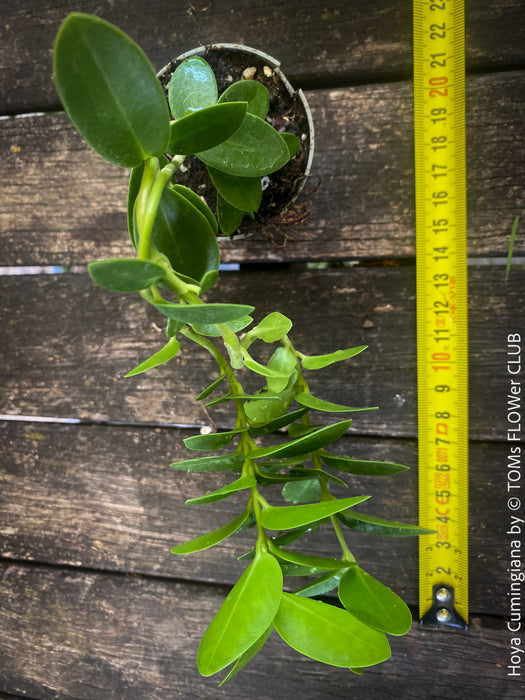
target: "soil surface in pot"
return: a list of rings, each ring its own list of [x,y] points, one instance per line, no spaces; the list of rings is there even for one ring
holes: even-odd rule
[[[242,79],[247,70],[254,75],[250,78],[263,83],[269,91],[270,105],[267,120],[277,131],[293,133],[300,139],[301,144],[295,157],[277,172],[263,178],[263,196],[261,206],[255,217],[262,222],[267,221],[284,212],[298,194],[303,184],[310,146],[309,125],[305,110],[298,93],[290,95],[279,74],[258,55],[239,49],[232,49],[211,45],[206,47],[204,57],[211,67],[216,77],[219,95],[232,83]],[[216,192],[207,173],[205,165],[195,157],[191,156],[185,159],[183,167],[177,174],[177,182],[187,186],[204,198],[212,210],[216,211]],[[172,74],[181,61],[173,60],[159,78],[166,93]],[[237,234],[242,233],[242,225]]]

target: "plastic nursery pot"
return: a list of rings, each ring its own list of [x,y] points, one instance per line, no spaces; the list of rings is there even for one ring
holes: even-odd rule
[[[201,56],[208,62],[215,75],[220,95],[232,82],[244,79],[257,80],[267,87],[270,97],[270,104],[267,120],[276,130],[295,134],[300,140],[301,144],[295,156],[280,170],[262,178],[263,193],[261,206],[255,216],[261,221],[267,221],[284,213],[296,199],[304,186],[311,167],[314,149],[314,128],[310,110],[302,90],[294,90],[280,68],[280,62],[261,51],[237,44],[222,43],[198,47],[179,56],[159,71],[158,76],[166,92],[171,76],[178,65],[185,59],[192,56]],[[203,197],[212,209],[216,211],[216,194],[204,164],[192,155],[187,158],[177,176],[178,182],[189,187]],[[238,230],[233,237],[241,235]]]

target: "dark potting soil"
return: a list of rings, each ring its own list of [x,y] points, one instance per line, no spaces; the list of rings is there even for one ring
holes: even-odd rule
[[[266,86],[269,91],[270,103],[267,120],[277,131],[295,134],[300,140],[300,146],[294,158],[278,171],[263,179],[263,194],[261,206],[255,217],[262,222],[268,221],[284,212],[300,191],[304,178],[310,145],[309,124],[304,108],[298,93],[290,95],[279,74],[265,62],[263,58],[243,50],[211,46],[206,47],[204,57],[215,74],[219,95],[232,83],[242,79],[243,72],[248,68],[256,68],[253,78]],[[195,157],[191,156],[185,159],[183,167],[177,174],[177,182],[187,186],[204,198],[213,211],[216,211],[216,191],[211,182],[204,164]],[[174,60],[168,66],[160,78],[166,94],[172,74],[181,61]],[[237,233],[242,233],[242,226]]]

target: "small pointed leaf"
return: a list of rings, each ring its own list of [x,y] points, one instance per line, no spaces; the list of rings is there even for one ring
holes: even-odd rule
[[[345,610],[326,603],[288,593],[283,593],[282,601],[274,622],[277,631],[287,644],[299,652],[309,657],[328,664],[341,667],[363,667],[377,664],[390,658],[390,648],[385,635],[372,629],[358,620]]]
[[[191,450],[204,450],[202,451],[220,449],[230,443],[243,430],[233,430],[216,433],[212,433],[192,436],[184,439],[184,443],[187,448]]]
[[[206,203],[191,189],[183,185],[176,184],[171,187],[174,191],[183,196],[197,209],[204,215],[213,231],[216,235],[218,231],[218,226],[217,221],[212,211]]]
[[[289,133],[283,132],[285,133],[280,133],[281,137],[284,141],[288,149],[290,158],[293,158],[296,154],[299,148],[301,142],[299,138],[295,134]]]
[[[247,314],[239,318],[229,322],[227,324],[234,333],[238,333],[248,326],[253,322],[253,318]],[[215,324],[194,324],[195,330],[202,335],[217,337],[221,336],[221,331]]]
[[[244,475],[230,484],[214,491],[199,497],[187,500],[184,504],[189,505],[196,505],[213,502],[224,499],[237,492],[251,487],[255,485],[256,481],[254,477],[250,475]]]
[[[308,409],[304,408],[299,409],[299,410],[284,414],[264,425],[250,427],[250,432],[254,435],[263,435],[270,434],[288,425],[301,418],[306,413]]]
[[[237,659],[254,645],[266,631],[274,618],[280,604],[282,588],[282,575],[279,564],[268,552],[259,552],[231,591],[201,639],[197,656],[197,662],[200,673],[205,676],[209,676],[219,671]]]
[[[343,568],[338,570],[329,572],[302,587],[294,592],[297,595],[308,597],[320,596],[325,595],[335,589],[338,588],[339,582],[343,574],[347,569]]]
[[[250,514],[251,508],[242,513],[230,522],[210,532],[206,533],[174,547],[170,551],[175,554],[186,554],[201,551],[209,548],[223,541],[235,533],[246,521]]]
[[[252,646],[237,659],[228,673],[218,686],[220,687],[230,680],[253,658],[263,646],[273,631],[273,624],[270,624],[267,629]]]
[[[226,378],[226,374],[222,374],[196,397],[197,402],[204,399],[208,397],[222,382]]]
[[[326,465],[343,472],[357,475],[380,476],[390,476],[407,470],[409,467],[393,463],[365,460],[354,459],[330,454],[323,450],[320,454],[321,459]]]
[[[332,425],[317,429],[313,432],[282,445],[277,445],[265,448],[258,448],[253,451],[250,456],[256,458],[271,456],[280,458],[287,457],[292,457],[313,452],[338,439],[346,433],[351,424],[351,420],[345,420]]]
[[[308,392],[301,392],[296,394],[294,398],[301,405],[307,407],[310,409],[326,412],[354,412],[361,411],[376,410],[378,407],[366,407],[362,408],[356,407],[350,407],[330,402],[314,396]]]
[[[233,453],[225,455],[215,455],[181,461],[169,464],[172,468],[189,472],[215,472],[242,469],[244,458],[242,454],[238,452]]]
[[[359,346],[343,350],[339,350],[329,354],[313,356],[302,355],[301,362],[304,368],[310,370],[315,370],[324,368],[336,362],[343,361],[359,354],[369,346]]]
[[[391,635],[404,635],[410,629],[412,622],[412,615],[409,608],[402,599],[389,588],[380,582],[357,566],[353,566],[342,576],[339,586],[339,598],[349,612],[368,626]]]
[[[131,377],[163,364],[173,358],[178,352],[180,348],[180,343],[173,337],[159,351],[141,363],[125,375],[125,377]]]
[[[348,563],[343,561],[329,558],[306,555],[279,548],[275,546],[271,546],[271,551],[278,559],[297,565],[332,571],[347,568]]]
[[[273,530],[284,530],[303,526],[325,518],[350,508],[368,499],[370,496],[360,496],[341,499],[335,499],[318,503],[312,504],[289,506],[267,506],[262,509],[260,520],[263,527]]]
[[[352,515],[346,514],[339,514],[338,518],[348,527],[362,533],[383,536],[405,537],[406,536],[418,536],[428,534],[434,534],[434,530],[395,521],[390,521],[378,517],[352,511]]]

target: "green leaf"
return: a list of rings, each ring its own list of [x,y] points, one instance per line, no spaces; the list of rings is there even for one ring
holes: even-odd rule
[[[286,144],[277,131],[269,124],[262,119],[248,112],[241,126],[231,138],[214,148],[198,153],[197,157],[207,165],[236,176],[245,177],[259,177],[272,173],[284,166],[289,161],[289,152]]]
[[[71,13],[61,25],[55,41],[53,73],[59,96],[73,124],[91,147],[108,161],[124,167],[135,167],[149,157],[162,154],[166,149],[169,138],[169,112],[161,85],[148,58],[136,43],[118,28],[99,18],[79,13]]]
[[[251,660],[259,651],[263,646],[273,631],[273,624],[270,624],[267,629],[251,647],[238,658],[228,673],[218,686],[220,687],[233,678]]]
[[[168,319],[165,333],[166,337],[171,338],[175,337],[183,327],[184,323],[179,322],[172,319]]]
[[[332,571],[347,568],[349,562],[344,562],[340,560],[329,558],[306,555],[281,549],[273,545],[272,544],[271,549],[272,554],[281,560],[301,566],[314,568],[322,570],[327,570]]]
[[[241,469],[244,462],[244,456],[239,452],[235,452],[230,454],[209,456],[186,460],[169,464],[170,467],[189,472],[216,472]]]
[[[304,436],[282,445],[277,445],[264,448],[256,448],[250,455],[251,458],[257,458],[270,456],[275,457],[292,457],[313,452],[333,442],[341,437],[346,433],[351,423],[350,419],[336,423],[332,425],[320,428]]]
[[[271,343],[279,341],[290,332],[293,324],[291,320],[279,312],[272,312],[262,319],[258,325],[246,334],[246,336],[243,340],[243,346],[248,347],[255,339],[260,339],[267,343]]]
[[[342,576],[339,586],[339,597],[342,603],[349,612],[366,625],[379,631],[398,636],[403,635],[410,629],[412,622],[412,615],[409,608],[401,598],[390,589],[357,566],[353,566]]]
[[[333,455],[323,450],[320,454],[321,459],[326,465],[343,472],[357,475],[380,476],[390,476],[407,470],[409,467],[393,463],[377,461],[355,459]]]
[[[206,216],[178,191],[171,188],[166,188],[162,195],[152,231],[152,240],[157,249],[168,258],[175,272],[186,276],[199,282],[209,271],[217,272],[220,264],[220,254],[215,233]]]
[[[266,631],[274,618],[280,604],[282,585],[282,574],[278,563],[268,552],[259,552],[233,588],[201,639],[197,655],[198,671],[204,676],[209,676],[219,671],[237,659],[254,645]]]
[[[297,595],[308,597],[321,596],[326,594],[338,587],[340,579],[347,568],[343,568],[336,571],[330,571],[322,576],[307,584],[294,592]]]
[[[252,508],[249,508],[230,522],[210,532],[206,533],[174,547],[170,551],[175,554],[186,554],[201,551],[209,548],[223,541],[235,533],[246,521],[249,517]]]
[[[220,449],[228,444],[240,433],[244,430],[233,430],[216,433],[197,435],[184,439],[184,443],[187,448],[191,450],[204,450],[202,451]]]
[[[311,478],[315,477],[318,478],[322,476],[327,480],[337,484],[344,488],[348,488],[347,484],[342,480],[335,476],[321,469],[313,468],[306,468],[296,467],[289,473],[293,476],[298,476],[302,478]]]
[[[277,631],[287,644],[300,653],[327,664],[342,667],[363,667],[377,664],[390,658],[390,647],[385,636],[362,623],[345,610],[326,603],[288,593],[283,593],[281,604],[273,622]]]
[[[217,215],[220,231],[226,236],[232,235],[240,226],[244,218],[246,212],[236,208],[230,204],[217,192]]]
[[[216,81],[213,71],[204,59],[196,56],[185,59],[176,69],[171,77],[168,89],[168,99],[171,111],[176,120],[183,117],[188,113],[211,106],[217,102],[218,94]]]
[[[195,324],[194,327],[196,331],[202,335],[217,337],[221,336],[222,334],[221,330],[214,324]],[[245,315],[228,323],[227,324],[234,333],[241,331],[252,323],[253,319],[250,315]]]
[[[232,103],[216,104],[189,114],[171,123],[169,144],[167,148],[168,153],[187,155],[210,149],[225,141],[233,135],[241,125],[246,115],[247,102],[233,102]]]
[[[242,80],[234,83],[227,88],[221,95],[219,99],[219,103],[223,102],[246,101],[248,105],[247,111],[265,120],[269,107],[269,93],[267,88],[262,84],[254,80]]]
[[[223,304],[219,303],[197,304],[183,304],[167,302],[160,302],[155,305],[157,309],[167,317],[187,323],[195,323],[214,324],[227,323],[250,313],[254,310],[253,306],[237,304]]]
[[[281,138],[283,139],[288,149],[289,153],[290,159],[295,156],[299,148],[301,142],[299,138],[295,134],[289,133],[283,132],[285,133],[280,133]]]
[[[370,496],[360,496],[341,499],[335,499],[318,503],[312,504],[289,506],[264,506],[261,512],[260,522],[263,527],[273,530],[284,530],[303,526],[330,516],[352,507],[368,499]]]
[[[338,518],[348,527],[362,533],[384,536],[395,536],[399,537],[410,536],[416,536],[428,534],[434,534],[434,530],[407,524],[396,521],[390,521],[381,518],[352,511],[352,515],[344,514],[339,514]]]
[[[256,426],[265,425],[282,415],[288,409],[293,397],[293,390],[286,389],[285,391],[277,395],[271,393],[265,390],[254,396],[254,401],[246,403],[244,407],[246,415],[251,424]]]
[[[88,265],[89,275],[96,284],[109,290],[121,292],[132,292],[139,291],[148,287],[164,277],[166,273],[163,268],[155,264],[133,258],[120,258],[93,262]]]
[[[288,376],[282,372],[271,368],[256,361],[251,357],[247,351],[243,349],[243,358],[244,364],[247,368],[256,373],[266,377],[281,379],[288,379]],[[280,392],[273,392],[277,394]]]
[[[253,395],[242,392],[228,392],[225,396],[215,399],[203,405],[207,407],[234,400],[244,399],[250,402],[251,405],[255,405],[265,399],[265,401],[270,401],[270,397],[266,398],[261,395]],[[281,397],[275,397],[276,402]]]
[[[222,374],[196,397],[197,402],[204,399],[208,397],[222,382],[226,378],[226,374]]]
[[[197,209],[204,215],[213,231],[216,235],[218,231],[218,226],[217,221],[212,211],[209,207],[197,194],[187,187],[179,184],[176,184],[170,187],[177,193],[183,196]]]
[[[324,519],[313,523],[310,523],[305,526],[294,528],[288,531],[280,533],[273,538],[272,541],[275,546],[283,547],[295,542],[319,528],[328,519]]]
[[[222,198],[232,207],[246,213],[257,211],[261,205],[262,193],[261,178],[239,177],[222,172],[214,168],[208,167],[208,172],[213,184]]]
[[[356,347],[343,350],[339,350],[329,354],[312,356],[301,355],[301,362],[304,368],[310,370],[316,370],[324,368],[330,365],[353,357],[359,354],[369,346],[358,346]]]
[[[288,425],[301,418],[306,413],[308,409],[304,408],[299,409],[299,410],[284,414],[269,422],[261,426],[256,426],[250,427],[250,432],[255,436],[270,434]]]
[[[205,503],[213,502],[224,499],[237,492],[251,487],[255,485],[256,481],[254,477],[250,475],[244,475],[230,484],[202,496],[187,500],[186,499],[185,505],[197,505]]]
[[[173,336],[160,350],[141,363],[125,375],[125,377],[131,377],[163,364],[173,358],[178,352],[180,348],[180,343]]]
[[[279,393],[284,390],[287,385],[289,380],[297,366],[297,360],[295,354],[286,347],[281,346],[276,349],[270,358],[267,365],[268,369],[279,373],[280,376],[273,377],[269,376],[267,380],[267,386],[269,391]]]
[[[354,407],[350,407],[333,403],[316,397],[308,392],[301,392],[296,394],[294,398],[301,405],[316,410],[327,412],[352,412],[361,411],[376,410],[378,407],[368,407],[362,408]]]
[[[322,496],[320,484],[318,478],[312,478],[310,479],[302,479],[298,481],[291,481],[286,483],[282,489],[282,496],[288,501],[295,504],[299,504],[315,502],[320,500]]]

